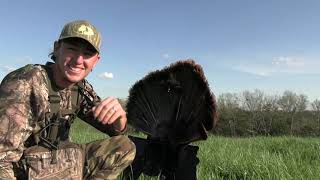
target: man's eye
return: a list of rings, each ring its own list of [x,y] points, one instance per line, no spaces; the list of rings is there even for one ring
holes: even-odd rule
[[[94,55],[94,53],[92,52],[84,52],[84,55],[90,57]]]
[[[76,51],[76,48],[70,47],[69,46],[68,50],[75,51]]]

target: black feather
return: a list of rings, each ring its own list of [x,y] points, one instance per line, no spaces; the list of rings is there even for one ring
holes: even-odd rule
[[[217,112],[216,101],[214,96],[210,89],[201,67],[192,60],[179,61],[163,69],[151,73],[133,85],[129,92],[129,96],[127,106],[127,115],[129,124],[146,134],[153,139],[158,139],[168,141],[173,144],[186,144],[190,142],[207,138],[207,131],[212,129],[217,119]]]

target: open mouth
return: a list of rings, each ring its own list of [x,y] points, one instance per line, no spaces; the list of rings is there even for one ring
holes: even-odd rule
[[[78,67],[74,67],[70,65],[67,66],[69,71],[73,73],[77,74],[81,73],[84,69],[85,68]]]

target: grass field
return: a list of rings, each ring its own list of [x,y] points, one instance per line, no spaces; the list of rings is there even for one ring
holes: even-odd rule
[[[316,180],[320,179],[320,139],[316,138],[279,137],[264,137],[242,138],[231,138],[211,136],[205,141],[194,143],[200,147],[198,154],[200,161],[197,167],[198,180],[225,179],[260,179],[303,180],[312,179]],[[84,123],[80,121],[76,121],[71,132],[72,141],[79,143],[83,143],[107,137],[106,135],[102,134],[90,127],[86,127]],[[143,177],[140,179],[157,179],[153,178]]]

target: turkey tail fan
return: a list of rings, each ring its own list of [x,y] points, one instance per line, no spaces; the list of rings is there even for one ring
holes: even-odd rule
[[[150,138],[163,140],[167,140],[174,144],[186,144],[190,142],[207,138],[207,131],[213,128],[217,119],[217,111],[216,101],[214,96],[210,89],[202,69],[200,65],[196,64],[193,60],[187,60],[183,61],[179,61],[161,70],[155,71],[150,73],[145,77],[134,84],[129,91],[129,96],[127,106],[127,113],[128,123],[138,130],[148,135]]]

